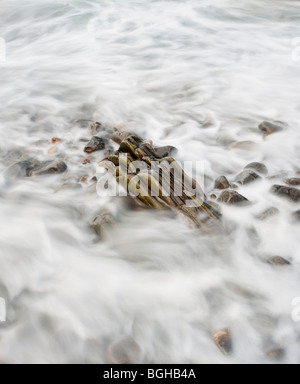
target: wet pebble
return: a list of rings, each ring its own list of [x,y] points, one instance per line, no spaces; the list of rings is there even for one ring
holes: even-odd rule
[[[254,162],[249,164],[244,168],[246,169],[250,169],[263,175],[267,175],[268,173],[268,168],[263,164],[258,162]]]
[[[110,363],[115,364],[135,364],[139,362],[141,357],[141,350],[139,346],[130,336],[121,340],[111,343],[108,348],[107,351],[108,358]]]
[[[86,146],[83,150],[87,153],[91,153],[96,151],[105,149],[106,145],[106,141],[102,138],[95,136],[94,136]]]
[[[262,221],[267,220],[267,219],[275,216],[279,214],[279,210],[277,208],[273,207],[272,207],[268,209],[261,214],[257,216],[257,220],[258,219]]]
[[[177,148],[176,148],[172,146],[164,146],[162,147],[154,147],[155,152],[159,154],[162,158],[167,157],[174,155],[178,152]]]
[[[271,192],[277,195],[277,196],[285,198],[293,202],[299,202],[300,200],[300,190],[295,188],[282,186],[280,185],[274,185],[271,190]]]
[[[95,123],[90,124],[88,128],[92,135],[96,135],[102,130],[102,126],[101,123],[97,122],[93,122]]]
[[[112,227],[115,223],[115,221],[113,217],[110,213],[110,212],[105,211],[98,215],[93,221],[91,226],[99,237],[100,239],[104,239],[106,236],[107,230]]]
[[[266,135],[270,135],[279,132],[283,130],[283,126],[281,124],[277,123],[276,124],[271,122],[265,121],[259,125],[259,129]]]
[[[238,184],[244,185],[249,184],[257,180],[261,179],[261,178],[258,174],[251,170],[245,170],[238,175],[235,180]]]
[[[128,138],[133,135],[133,134],[129,132],[120,131],[116,130],[111,136],[111,140],[120,145],[122,141],[126,140]]]
[[[223,329],[225,330],[220,330],[214,333],[213,338],[214,341],[217,346],[224,355],[230,355],[233,351],[233,347],[232,338],[231,334],[230,329]]]
[[[276,360],[281,360],[285,358],[286,356],[286,350],[282,348],[276,348],[274,349],[269,350],[266,352],[266,356],[271,359]]]
[[[226,191],[223,191],[221,195],[218,200],[219,202],[224,203],[231,205],[234,205],[245,204],[249,203],[249,200],[240,194],[236,191],[230,190]]]
[[[230,187],[230,183],[229,182],[225,176],[223,176],[219,177],[215,182],[215,186],[214,187],[215,189],[224,190],[229,188]]]
[[[280,256],[274,256],[276,257],[271,257],[268,261],[268,263],[274,266],[286,266],[291,265],[291,262],[290,262],[284,258]]]
[[[300,186],[300,178],[292,178],[288,179],[284,180],[284,181],[287,185],[294,186]]]

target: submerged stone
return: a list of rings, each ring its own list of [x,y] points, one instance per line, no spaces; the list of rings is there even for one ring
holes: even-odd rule
[[[300,190],[295,188],[282,186],[280,185],[274,185],[271,190],[271,192],[277,195],[277,196],[285,198],[292,202],[299,202],[300,200]]]
[[[258,174],[251,170],[245,170],[238,175],[235,180],[238,184],[244,185],[249,184],[257,180],[261,179],[261,178]]]
[[[238,205],[245,204],[249,203],[249,200],[237,192],[237,191],[230,190],[228,191],[224,191],[221,195],[218,200],[219,202],[228,204],[229,205]]]
[[[216,179],[214,188],[216,189],[223,190],[228,189],[230,187],[230,183],[229,182],[225,176],[222,176],[217,179]]]
[[[254,162],[249,164],[244,168],[246,169],[250,169],[263,175],[267,175],[268,173],[268,168],[263,164],[258,162]]]
[[[268,135],[279,132],[283,130],[283,126],[281,124],[277,123],[273,123],[266,121],[265,121],[259,125],[259,129],[266,135]]]
[[[94,136],[86,146],[83,150],[87,153],[92,153],[92,152],[105,149],[106,145],[106,143],[104,139],[96,136]]]

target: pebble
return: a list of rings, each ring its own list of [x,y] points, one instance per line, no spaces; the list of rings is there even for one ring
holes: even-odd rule
[[[53,144],[56,144],[62,141],[60,138],[54,137],[55,138],[51,138],[53,139],[51,140]]]
[[[92,227],[96,233],[99,237],[101,239],[105,238],[106,232],[108,228],[112,227],[115,223],[114,219],[110,213],[105,211],[98,215],[94,220],[92,224]]]
[[[280,256],[276,256],[271,258],[268,260],[268,263],[274,266],[286,266],[291,265],[291,262],[290,262],[284,258]]]
[[[267,175],[268,173],[268,168],[263,164],[258,162],[254,162],[249,164],[244,168],[246,169],[250,169],[259,173],[263,175]]]
[[[133,134],[129,132],[120,131],[116,131],[110,136],[111,140],[120,145],[122,141],[126,140],[128,138],[133,135]]]
[[[40,175],[55,174],[59,174],[64,172],[67,170],[67,166],[65,162],[63,161],[45,161],[47,162],[42,162],[37,165],[33,166],[29,166],[26,170],[28,176],[30,177]]]
[[[221,195],[218,200],[219,202],[224,203],[231,205],[238,204],[244,204],[250,201],[236,191],[230,190],[227,191],[223,191]]]
[[[97,122],[93,122],[95,123],[90,124],[88,128],[91,132],[92,135],[96,135],[97,134],[101,131],[102,127],[101,123]]]
[[[295,188],[282,186],[280,185],[274,185],[271,190],[271,192],[279,196],[287,199],[293,202],[299,202],[300,200],[300,190]]]
[[[286,354],[286,350],[282,348],[275,348],[277,349],[272,349],[266,352],[266,356],[271,359],[276,360],[281,360],[285,358]]]
[[[300,186],[300,178],[292,178],[288,179],[284,180],[284,181],[287,185],[294,186]]]
[[[225,330],[220,330],[214,333],[213,338],[213,339],[215,343],[223,354],[225,355],[229,355],[232,353],[233,349],[231,332],[230,329],[223,329]]]
[[[215,189],[224,190],[229,188],[230,187],[230,183],[229,182],[225,176],[223,176],[219,177],[215,182],[215,186],[214,187]]]
[[[86,146],[84,149],[85,152],[88,153],[92,153],[92,152],[105,149],[106,145],[105,140],[102,138],[95,136],[94,136]]]
[[[167,157],[174,155],[178,152],[177,148],[176,148],[172,146],[165,146],[161,147],[154,147],[155,152],[159,154],[160,156],[164,158]]]
[[[261,178],[258,174],[251,170],[245,170],[238,175],[235,180],[238,184],[245,185],[253,182],[257,180],[261,179]]]
[[[51,155],[57,152],[58,150],[58,149],[57,145],[52,146],[48,151],[48,154]]]
[[[139,362],[141,357],[141,350],[139,346],[130,336],[121,340],[111,343],[107,349],[107,353],[110,364],[135,364]]]
[[[273,207],[272,207],[268,209],[261,214],[257,216],[257,220],[258,219],[262,221],[266,220],[267,219],[277,215],[278,213],[279,215],[279,210],[277,208]]]
[[[254,151],[258,148],[258,144],[252,141],[243,141],[235,143],[230,146],[230,149],[237,149],[247,151]]]
[[[283,130],[283,126],[278,124],[276,124],[269,122],[265,121],[259,125],[259,129],[266,135],[270,135],[281,131]]]

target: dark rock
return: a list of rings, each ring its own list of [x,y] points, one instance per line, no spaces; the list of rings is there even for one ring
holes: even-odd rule
[[[100,239],[104,239],[106,236],[107,230],[112,227],[115,223],[115,221],[111,214],[108,212],[103,212],[97,216],[94,220],[92,224],[92,227]]]
[[[271,190],[271,192],[279,196],[287,199],[293,202],[299,202],[300,200],[300,190],[295,188],[282,186],[280,185],[274,185]]]
[[[268,173],[268,168],[263,164],[258,162],[254,162],[249,164],[244,168],[246,169],[250,169],[259,173],[263,175],[267,175]]]
[[[217,189],[224,190],[229,188],[230,187],[230,183],[229,182],[225,176],[223,176],[219,177],[215,182],[215,184],[214,188]]]
[[[215,343],[223,354],[226,355],[228,355],[232,353],[233,351],[233,347],[232,338],[231,334],[230,329],[223,329],[225,330],[216,331],[218,332],[214,333],[213,338]]]
[[[285,358],[286,354],[286,350],[282,348],[275,348],[277,349],[272,349],[266,352],[266,356],[271,359],[276,360],[281,360]]]
[[[257,216],[257,220],[258,219],[262,221],[266,220],[267,219],[277,215],[278,213],[279,215],[279,210],[277,208],[273,207],[272,207],[268,209],[261,214]]]
[[[141,357],[141,350],[139,346],[131,337],[128,337],[110,344],[107,350],[108,358],[111,364],[135,364],[139,362]]]
[[[292,264],[287,260],[282,257],[278,256],[277,256],[270,258],[268,261],[268,263],[274,266],[287,266]]]
[[[105,149],[106,145],[106,143],[104,139],[96,136],[94,136],[86,146],[84,150],[87,153],[92,153],[92,152]]]
[[[278,123],[279,124],[275,124],[270,122],[264,121],[263,123],[259,125],[259,129],[266,135],[268,135],[279,132],[283,130],[283,126]]]
[[[59,174],[65,172],[67,169],[67,165],[62,161],[47,161],[45,162],[39,162],[39,164],[31,165],[26,169],[27,176],[31,177],[33,176],[42,175],[55,174]]]
[[[235,180],[236,182],[242,185],[245,185],[253,182],[261,178],[258,174],[251,170],[245,170],[238,175]]]
[[[231,205],[245,204],[250,202],[249,201],[249,200],[237,192],[232,190],[227,190],[229,191],[223,191],[221,195],[218,200],[219,202],[224,203]]]
[[[162,158],[167,157],[174,155],[178,152],[177,148],[176,148],[172,146],[164,146],[162,147],[154,147],[155,152],[159,154]]]
[[[287,185],[294,186],[300,186],[300,178],[292,178],[288,179],[284,180],[284,181]]]

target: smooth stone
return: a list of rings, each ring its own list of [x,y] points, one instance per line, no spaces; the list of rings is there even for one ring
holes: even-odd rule
[[[116,131],[110,136],[111,140],[120,145],[122,142],[128,138],[133,135],[133,133],[121,131]]]
[[[115,224],[115,220],[109,212],[103,212],[97,216],[93,221],[92,225],[91,225],[94,230],[99,237],[101,239],[105,238],[107,229],[111,227]]]
[[[277,208],[273,207],[272,207],[268,209],[261,214],[257,216],[257,220],[258,219],[262,221],[263,221],[267,219],[275,216],[279,214],[279,210]]]
[[[254,151],[258,148],[258,144],[252,141],[243,141],[235,143],[230,146],[230,149],[237,149],[247,151]]]
[[[300,178],[292,178],[288,179],[284,180],[284,181],[287,185],[294,186],[300,186]]]
[[[217,346],[224,355],[228,355],[232,353],[233,349],[232,337],[231,334],[230,329],[223,329],[225,330],[221,330],[214,333],[213,338],[214,341]]]
[[[111,343],[107,349],[107,353],[110,363],[115,364],[134,364],[139,362],[141,357],[141,350],[139,346],[130,336],[121,340]]]
[[[258,174],[251,170],[245,170],[238,175],[235,180],[238,184],[245,185],[253,182],[257,180],[261,179],[261,178]]]
[[[216,189],[223,190],[228,189],[230,187],[230,183],[229,182],[225,176],[222,176],[217,179],[216,179],[214,188]]]
[[[27,176],[31,177],[33,176],[42,175],[55,174],[59,174],[64,172],[67,170],[67,166],[65,162],[63,161],[46,161],[48,162],[43,162],[36,166],[27,168],[26,173],[27,171]]]
[[[277,349],[272,349],[266,352],[266,356],[271,359],[276,360],[281,360],[285,358],[286,354],[286,350],[282,348],[275,348]]]
[[[274,266],[286,266],[291,265],[291,262],[290,262],[282,257],[280,256],[276,256],[271,258],[268,260],[268,263]]]
[[[168,157],[174,155],[178,152],[177,148],[176,148],[172,146],[164,146],[162,147],[154,147],[154,151],[160,155],[160,156],[164,158],[164,157]]]
[[[268,173],[268,168],[263,164],[258,162],[254,162],[247,165],[246,165],[245,169],[250,169],[259,173],[263,175],[267,175]]]
[[[278,124],[276,124],[269,122],[265,121],[259,125],[259,129],[266,135],[268,135],[279,132],[283,130],[283,126]]]
[[[244,204],[249,203],[249,200],[240,194],[236,191],[230,190],[226,191],[223,191],[221,195],[218,200],[219,202],[228,204],[229,205],[233,205]]]
[[[295,188],[282,186],[280,185],[274,185],[271,190],[271,192],[277,195],[277,196],[285,198],[293,202],[299,202],[300,200],[300,190]]]
[[[86,146],[83,150],[87,153],[91,153],[96,151],[105,149],[106,145],[106,143],[104,139],[96,136],[94,136]]]

